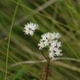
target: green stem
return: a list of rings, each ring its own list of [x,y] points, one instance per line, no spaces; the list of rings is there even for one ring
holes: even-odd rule
[[[14,21],[18,7],[19,4],[19,0],[18,1],[18,2],[17,2],[15,10],[13,15],[12,22],[10,28],[8,39],[7,50],[6,59],[6,63],[5,76],[5,80],[7,80],[8,67],[8,58],[9,54],[10,42],[11,34]]]

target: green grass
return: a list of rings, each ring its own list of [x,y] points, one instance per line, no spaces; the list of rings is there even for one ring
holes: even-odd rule
[[[38,42],[39,42],[40,38],[40,34],[41,35],[46,32],[58,32],[61,34],[61,38],[63,54],[62,58],[64,57],[65,59],[52,61],[50,67],[51,71],[50,75],[49,80],[80,80],[80,0],[54,0],[52,4],[51,0],[42,0],[3,0],[5,1],[0,1],[0,80],[40,80],[40,75],[42,74],[42,70],[45,66],[45,63],[36,63],[34,64],[30,63],[22,64],[14,66],[10,66],[18,62],[31,61],[39,61],[43,59],[44,59],[41,53],[36,46],[36,45],[33,39],[35,36],[35,41]],[[40,29],[37,31],[36,32],[32,39],[32,37],[24,35],[23,29],[25,24],[29,22],[34,22],[38,24],[39,24]],[[42,51],[46,54],[44,55],[47,55],[47,51]],[[69,58],[69,60],[65,60],[67,59],[65,58]],[[73,57],[74,61],[71,60]],[[51,4],[48,3],[51,2]]]

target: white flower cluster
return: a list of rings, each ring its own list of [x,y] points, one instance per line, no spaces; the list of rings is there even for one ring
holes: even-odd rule
[[[49,56],[48,54],[49,58],[53,59],[55,55],[56,56],[59,56],[63,54],[61,52],[63,51],[59,48],[61,47],[61,42],[59,41],[60,35],[59,33],[54,33],[56,32],[52,33],[49,32],[44,34],[40,37],[42,38],[38,44],[40,50],[41,50],[45,47],[48,47],[49,49]],[[32,35],[34,34],[35,30],[39,28],[38,26],[39,25],[31,22],[29,23],[27,23],[24,28],[24,30],[25,34],[33,36]]]
[[[60,56],[61,55],[61,51],[63,50],[59,49],[61,46],[61,42],[59,41],[60,35],[59,33],[54,33],[56,32],[52,33],[48,32],[49,33],[46,33],[41,36],[42,38],[39,43],[38,45],[40,50],[41,50],[45,47],[49,47],[49,58],[53,59],[55,55],[56,56]]]
[[[32,35],[34,34],[35,30],[39,28],[38,26],[39,25],[31,22],[26,24],[25,25],[24,30],[25,34],[33,36]]]

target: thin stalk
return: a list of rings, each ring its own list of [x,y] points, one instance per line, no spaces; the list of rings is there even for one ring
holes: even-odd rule
[[[19,0],[18,1],[18,2],[17,2],[15,10],[13,15],[12,22],[10,28],[8,39],[7,49],[6,58],[6,62],[5,75],[5,80],[7,80],[8,67],[8,58],[9,54],[10,42],[11,34],[14,21],[18,7],[19,1]]]
[[[49,66],[50,68],[50,58],[48,56],[46,68],[45,72],[46,72],[45,76],[45,80],[48,80],[50,70]]]
[[[45,59],[47,60],[47,58],[45,54],[44,54],[42,50],[41,51],[41,52]]]

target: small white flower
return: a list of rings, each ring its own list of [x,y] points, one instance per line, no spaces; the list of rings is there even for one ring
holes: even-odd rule
[[[48,46],[48,41],[46,39],[45,41],[41,39],[38,45],[40,50],[41,50],[46,46]]]
[[[54,42],[53,40],[53,44],[52,42],[49,48],[49,57],[53,59],[55,55],[56,56],[61,56],[63,54],[61,53],[62,51],[63,50],[59,49],[61,46],[61,42],[57,40],[55,40]],[[51,55],[52,55],[52,56],[51,57]]]
[[[25,34],[33,36],[32,35],[34,34],[35,30],[39,28],[38,26],[39,25],[31,22],[26,24],[25,25],[24,30]]]
[[[63,54],[61,52],[63,51],[61,49],[57,49],[55,53],[53,53],[57,56],[61,56]]]
[[[41,36],[42,38],[39,43],[38,45],[40,50],[42,50],[44,47],[49,46],[50,37],[50,33],[45,33],[47,34],[44,34]]]
[[[61,56],[63,54],[61,52],[63,51],[57,47],[51,48],[53,47],[49,47],[52,49],[50,50],[49,48],[49,54],[51,55],[52,54],[53,59],[54,57],[55,56]],[[51,57],[50,55],[49,57]]]
[[[41,47],[38,48],[41,50],[43,50],[41,49],[45,47],[45,43],[41,42],[37,45]]]

